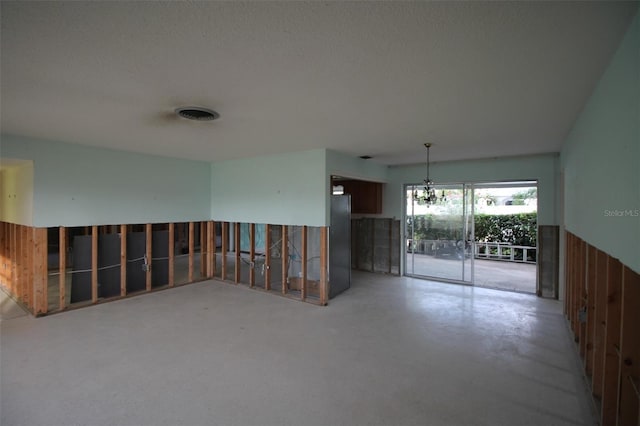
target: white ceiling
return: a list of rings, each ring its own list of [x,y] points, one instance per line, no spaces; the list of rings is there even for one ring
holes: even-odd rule
[[[358,156],[367,154],[385,165],[424,162],[424,141],[433,142],[432,161],[557,152],[614,52],[639,5],[635,2],[356,2],[1,2],[1,127],[5,133],[184,158],[214,161],[297,150],[330,148]],[[207,123],[191,122],[174,116],[173,109],[185,105],[207,106],[221,113],[221,119]]]

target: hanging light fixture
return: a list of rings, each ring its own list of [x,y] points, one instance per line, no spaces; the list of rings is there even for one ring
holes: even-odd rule
[[[424,145],[427,151],[427,175],[423,182],[424,182],[424,186],[422,190],[415,189],[413,196],[414,200],[420,204],[425,204],[428,206],[434,204],[438,202],[446,202],[446,197],[445,192],[443,189],[440,197],[437,196],[434,187],[433,189],[434,183],[430,178],[430,151],[431,143],[425,143]]]

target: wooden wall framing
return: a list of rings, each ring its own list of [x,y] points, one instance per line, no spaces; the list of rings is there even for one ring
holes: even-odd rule
[[[164,230],[168,230],[168,253],[167,284],[157,286],[152,279],[153,273],[152,241],[155,225],[149,224],[94,225],[78,228],[55,227],[50,235],[57,235],[50,243],[58,252],[58,261],[49,265],[48,228],[37,228],[4,222],[0,222],[0,286],[33,315],[39,316],[133,296],[127,292],[128,269],[134,267],[127,257],[127,245],[128,235],[133,232],[144,232],[145,239],[143,291],[135,294],[155,291],[175,286],[176,231],[182,232],[177,238],[184,236],[181,223],[177,228],[174,223],[157,225]],[[292,278],[299,281],[298,291],[290,291],[289,262],[289,239],[294,235],[287,225],[265,225],[265,253],[256,253],[256,224],[249,224],[250,240],[248,283],[250,288],[320,305],[328,304],[328,227],[320,227],[318,244],[320,255],[320,278],[308,279],[309,226],[293,227],[302,231],[301,245],[301,277]],[[219,241],[216,230],[217,223],[213,221],[188,223],[189,272],[188,277],[190,283],[212,278],[236,284],[241,281],[241,270],[240,223],[233,223],[233,234],[229,232],[232,224],[221,221]],[[73,270],[67,255],[72,246],[73,235],[84,235],[90,238],[90,271],[90,298],[83,302],[69,303],[70,290],[72,274],[82,272]],[[99,285],[99,255],[101,235],[120,234],[119,263],[112,266],[119,269],[119,293],[117,286],[115,296],[102,297]],[[229,243],[232,237],[234,245],[232,256],[235,260],[232,277],[227,277]],[[196,273],[196,238],[200,245],[200,273]],[[272,231],[276,226],[281,228],[281,241],[272,241]],[[281,281],[273,283],[272,272],[273,267],[281,269]],[[264,288],[256,284],[256,273],[264,274]],[[218,245],[222,251],[219,269],[216,260]],[[279,258],[280,262],[275,262],[272,253]],[[257,267],[263,256],[264,264]]]
[[[47,228],[36,228],[10,223],[0,222],[0,286],[15,300],[34,315],[45,315],[48,311],[48,292],[47,288],[48,278],[48,266],[47,251],[48,243]]]
[[[602,426],[640,425],[640,275],[604,252],[589,244],[570,232],[566,232],[565,281],[565,315],[576,340],[579,353],[584,361],[585,373],[590,382],[595,403],[599,409]]]

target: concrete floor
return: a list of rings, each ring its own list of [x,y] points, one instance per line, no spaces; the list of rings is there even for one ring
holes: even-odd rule
[[[354,272],[352,288],[323,308],[236,286],[209,281],[37,319],[27,316],[12,317],[1,321],[0,384],[2,426],[26,425],[419,425],[596,425],[572,339],[563,319],[560,302],[539,299],[530,295],[396,277]]]

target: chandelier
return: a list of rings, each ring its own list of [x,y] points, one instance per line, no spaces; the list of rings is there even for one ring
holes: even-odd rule
[[[427,177],[423,180],[424,186],[422,190],[415,189],[413,195],[414,200],[419,204],[430,206],[431,205],[440,202],[445,202],[446,200],[445,192],[444,189],[439,197],[438,197],[434,188],[433,189],[434,183],[430,178],[430,151],[431,143],[425,143],[424,145],[427,151]]]

